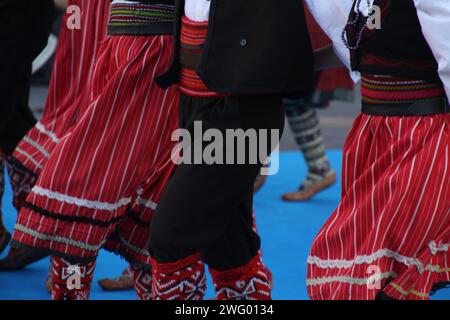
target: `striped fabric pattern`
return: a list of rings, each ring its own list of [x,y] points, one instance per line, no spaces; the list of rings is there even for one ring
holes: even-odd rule
[[[374,299],[381,290],[395,299],[427,299],[435,284],[450,282],[450,212],[448,205],[450,186],[447,182],[450,175],[450,115],[445,114],[430,116],[386,117],[360,114],[355,121],[344,147],[343,156],[342,194],[339,206],[324,225],[315,239],[308,260],[308,274],[307,278],[308,292],[312,299]]]
[[[62,26],[59,36],[58,46],[51,78],[48,95],[44,110],[43,118],[28,132],[26,136],[18,145],[12,156],[21,167],[32,175],[39,175],[53,150],[62,137],[67,133],[76,120],[84,103],[85,96],[83,92],[89,87],[93,71],[95,59],[101,42],[106,37],[106,26],[109,13],[110,0],[70,0],[68,5],[74,5],[81,8],[81,24],[80,29],[71,29],[67,28],[67,22],[71,17],[72,13],[66,13],[63,19]]]
[[[145,37],[116,36],[105,38],[101,45],[92,80],[92,85],[88,93],[89,101],[70,134],[63,136],[52,152],[36,184],[20,212],[13,237],[16,246],[36,247],[66,258],[90,261],[95,260],[101,247],[119,254],[133,263],[150,264],[147,247],[151,217],[164,187],[174,167],[171,157],[172,147],[171,134],[177,128],[179,93],[175,85],[165,92],[155,83],[154,78],[168,68],[173,52],[173,38],[169,36],[151,36]]]
[[[150,23],[173,22],[174,20],[174,6],[163,4],[128,3],[113,3],[111,6],[111,12],[109,24],[110,27],[119,26],[135,26],[146,25]]]
[[[393,77],[378,77],[367,75],[362,76],[362,85],[361,90],[363,102],[370,104],[409,104],[418,101],[422,101],[435,98],[445,97],[445,91],[441,83],[431,83],[426,81],[405,79]]]
[[[180,59],[182,67],[179,82],[180,88],[183,93],[190,96],[199,97],[219,97],[224,95],[209,90],[199,76],[196,70],[203,54],[203,46],[206,40],[208,29],[208,22],[196,22],[191,20],[184,15],[182,18],[182,23],[180,40],[181,44],[180,53]]]

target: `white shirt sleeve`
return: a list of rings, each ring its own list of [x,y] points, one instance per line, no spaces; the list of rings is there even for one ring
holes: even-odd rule
[[[209,16],[211,0],[186,0],[185,3],[185,13],[186,17],[193,21],[200,22],[205,22],[209,20]]]
[[[447,96],[450,100],[450,0],[413,0],[417,10],[423,33],[439,65],[439,74],[445,88]]]

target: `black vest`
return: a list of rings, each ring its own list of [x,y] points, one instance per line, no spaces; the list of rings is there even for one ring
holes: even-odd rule
[[[298,0],[211,0],[208,34],[201,62],[197,72],[209,89],[217,92],[231,94],[279,94],[277,93],[300,95],[308,94],[312,90],[313,84],[313,56],[302,1]],[[184,12],[184,0],[176,0],[175,45],[175,54],[172,65],[166,74],[159,76],[157,80],[161,87],[165,88],[177,82],[180,66],[178,57],[180,44],[179,40],[181,21],[181,17]]]
[[[430,48],[423,35],[415,6],[412,0],[375,0],[375,5],[382,7],[382,20],[381,29],[377,30],[369,30],[365,32],[359,50],[352,50],[352,68],[363,73],[389,75],[424,80],[434,81],[439,80],[438,69],[437,63]],[[377,57],[392,63],[387,64],[379,63],[367,62],[367,56]],[[347,32],[348,39],[354,43],[355,39],[351,39],[355,33],[353,32]],[[354,10],[351,11],[350,18],[351,22],[354,18]]]

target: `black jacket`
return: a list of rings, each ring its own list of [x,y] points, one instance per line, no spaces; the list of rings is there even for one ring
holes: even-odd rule
[[[440,81],[438,70],[438,64],[423,34],[415,6],[412,0],[376,0],[374,3],[382,8],[382,28],[378,30],[373,30],[365,31],[359,50],[352,50],[352,69],[363,73],[374,74],[382,74],[431,81]],[[390,64],[370,63],[364,61],[363,56],[370,56],[377,57],[390,62]],[[352,43],[355,43],[355,33],[351,32],[347,34]],[[350,20],[354,19],[354,10],[351,10]]]
[[[211,0],[208,35],[198,73],[208,88],[216,92],[232,94],[266,94],[278,93],[300,95],[307,94],[312,90],[313,82],[313,58],[310,40],[305,19],[303,4],[301,0]],[[176,38],[173,62],[168,72],[156,78],[161,87],[165,88],[177,82],[180,66],[178,57],[180,45],[179,40],[181,25],[181,17],[184,12],[184,0],[176,0],[176,17],[174,34]]]

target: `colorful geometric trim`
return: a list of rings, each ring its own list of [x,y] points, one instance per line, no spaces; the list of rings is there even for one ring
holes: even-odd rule
[[[182,16],[182,23],[180,41],[180,62],[182,66],[179,81],[181,91],[186,95],[198,97],[219,97],[223,95],[213,91],[209,90],[198,74],[197,69],[203,54],[203,46],[206,41],[208,30],[208,22],[196,22],[189,20],[186,16]]]
[[[362,76],[362,83],[361,90],[363,103],[372,104],[409,104],[420,101],[425,101],[430,99],[441,98],[445,98],[445,92],[442,83],[432,83],[421,80],[416,80],[404,79],[393,77],[379,77],[367,75]]]
[[[174,6],[161,4],[112,4],[109,25],[110,26],[128,26],[145,25],[150,23],[173,22],[174,20]]]

